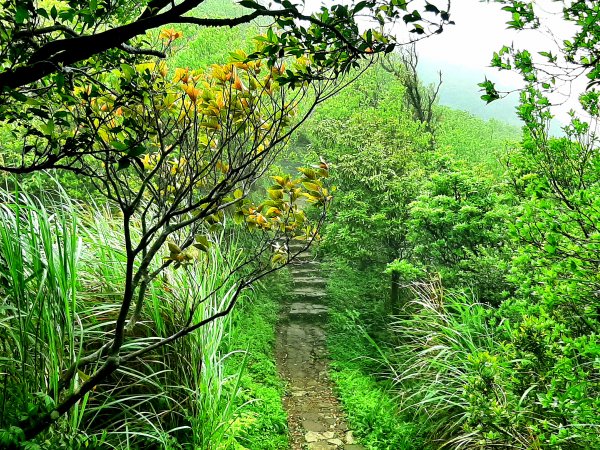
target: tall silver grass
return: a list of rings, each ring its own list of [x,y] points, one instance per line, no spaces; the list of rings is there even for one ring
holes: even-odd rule
[[[121,220],[106,208],[75,204],[62,192],[59,204],[50,211],[39,200],[22,193],[11,195],[4,193],[0,207],[0,415],[0,429],[15,425],[37,408],[51,409],[58,399],[41,393],[58,391],[60,376],[87,350],[98,348],[113,330],[123,283],[125,257],[122,250]],[[232,320],[226,317],[210,323],[184,339],[178,340],[120,369],[107,382],[91,392],[60,420],[57,430],[63,441],[81,442],[89,439],[108,448],[124,448],[148,442],[165,449],[185,447],[207,449],[230,448],[251,418],[245,415],[240,395],[240,381],[245,361],[232,373],[225,373],[225,363],[235,352],[223,353],[223,344]],[[223,234],[211,234],[213,243],[208,252],[200,255],[195,265],[177,270],[169,270],[150,286],[144,311],[124,349],[133,350],[166,336],[191,317],[197,322],[223,309],[233,294],[237,279],[227,269],[235,266],[240,254],[233,239],[223,246]],[[70,383],[72,390],[87,379],[87,374],[80,370]],[[51,432],[45,439],[54,439]]]

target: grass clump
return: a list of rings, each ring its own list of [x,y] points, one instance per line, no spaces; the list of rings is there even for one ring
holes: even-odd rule
[[[271,347],[277,315],[277,291],[266,292],[248,291],[241,301],[241,311],[212,322],[183,339],[174,341],[119,369],[57,421],[57,425],[26,448],[77,448],[222,449],[283,449],[287,447],[286,418],[281,405],[282,388],[275,369]],[[24,437],[20,428],[30,417],[54,408],[60,377],[81,355],[101,346],[109,339],[119,310],[125,260],[122,248],[121,218],[105,208],[75,203],[61,190],[51,198],[60,198],[59,202],[42,201],[20,192],[15,195],[4,193],[0,210],[0,371],[3,377],[0,392],[0,448],[19,448]],[[223,309],[233,292],[236,279],[226,269],[240,257],[240,244],[232,233],[226,236],[222,231],[209,236],[215,243],[198,263],[179,270],[166,270],[164,276],[152,282],[140,317],[124,346],[128,350],[136,350],[172,333],[192,315],[196,322]],[[89,368],[79,370],[71,381],[73,390],[86,381]]]
[[[250,423],[241,434],[239,441],[244,447],[254,450],[283,450],[289,448],[287,418],[281,399],[284,394],[284,385],[277,372],[274,353],[275,329],[279,311],[279,301],[284,295],[284,285],[282,277],[274,274],[258,288],[253,297],[246,298],[233,313],[233,324],[226,348],[243,348],[246,352],[246,369],[242,376],[240,385],[241,389],[239,400],[247,402],[244,408],[250,418]],[[234,373],[243,358],[239,353],[226,363],[226,370]]]
[[[348,416],[349,424],[355,435],[367,448],[375,450],[408,450],[421,448],[416,425],[403,420],[393,395],[383,384],[379,384],[372,376],[366,374],[358,361],[337,363],[331,376],[336,385],[345,410]]]

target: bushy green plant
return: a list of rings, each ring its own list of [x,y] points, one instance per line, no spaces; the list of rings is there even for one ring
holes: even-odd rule
[[[393,394],[383,386],[378,384],[372,377],[367,375],[359,362],[338,364],[339,369],[332,372],[332,379],[336,383],[343,406],[349,417],[349,424],[353,431],[353,435],[370,450],[415,450],[422,449],[423,442],[418,434],[418,425],[405,420],[400,413]]]
[[[432,163],[434,168],[424,181],[420,195],[409,205],[409,217],[406,223],[408,239],[412,249],[411,260],[414,264],[422,266],[431,273],[440,273],[444,286],[461,289],[471,289],[479,300],[498,305],[504,296],[513,288],[505,279],[510,250],[507,228],[511,218],[509,210],[511,201],[502,193],[503,185],[484,173],[466,167],[443,156]]]
[[[389,373],[397,383],[396,387],[401,408],[412,422],[420,424],[419,432],[424,438],[428,448],[485,448],[498,446],[523,449],[542,448],[585,449],[598,447],[598,375],[595,366],[600,349],[596,336],[574,336],[568,327],[551,318],[544,306],[533,306],[524,301],[505,301],[498,310],[475,302],[470,298],[458,295],[445,295],[441,286],[433,284],[417,284],[414,288],[416,299],[411,302],[410,314],[401,315],[393,325],[399,343],[395,354],[378,359],[389,364]]]
[[[519,448],[535,448],[540,442],[532,429],[545,421],[525,400],[528,392],[517,391],[514,384],[515,368],[523,362],[513,351],[513,344],[506,340],[494,322],[494,310],[467,297],[456,295],[445,295],[441,286],[435,283],[414,284],[416,298],[411,304],[413,314],[402,317],[393,325],[400,342],[396,353],[389,358],[390,370],[397,384],[398,394],[402,410],[418,424],[427,444],[425,448],[490,448],[494,447]]]

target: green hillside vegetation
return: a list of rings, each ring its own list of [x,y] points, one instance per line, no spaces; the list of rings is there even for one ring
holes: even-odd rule
[[[452,157],[472,164],[482,164],[489,170],[499,175],[503,172],[502,160],[510,149],[520,140],[521,134],[520,128],[495,119],[486,120],[467,112],[440,106],[442,119],[439,130],[436,135],[436,141],[445,154],[452,155]]]
[[[178,67],[205,68],[212,64],[222,64],[227,62],[230,52],[240,49],[248,51],[252,49],[251,39],[260,33],[259,27],[255,24],[248,24],[240,27],[224,28],[211,28],[199,29],[192,25],[183,24],[177,27],[183,33],[183,40],[178,44],[179,48],[171,58],[171,66]],[[198,17],[207,17],[220,18],[234,16],[239,16],[248,11],[236,4],[217,0],[211,0],[202,4],[195,10],[194,15]]]
[[[402,103],[403,87],[379,69],[373,67],[350,91],[331,100],[304,128],[309,160],[318,154],[332,163],[332,183],[337,188],[320,251],[329,262],[331,315],[330,341],[333,374],[352,422],[370,449],[437,449],[444,443],[451,448],[593,448],[598,445],[595,427],[598,422],[598,372],[592,367],[600,349],[595,341],[596,313],[583,298],[589,298],[592,267],[584,260],[594,242],[593,233],[595,170],[592,162],[585,170],[575,162],[585,150],[566,138],[549,140],[549,148],[542,149],[529,133],[499,121],[478,118],[468,113],[440,106],[433,147],[422,125],[411,118],[411,111]],[[549,183],[559,183],[569,199],[553,196]],[[578,212],[568,219],[559,213],[573,200]],[[569,179],[575,166],[581,168],[585,186]]]
[[[406,2],[360,2],[349,8],[337,3],[308,18],[292,3],[282,0],[266,7],[252,0],[233,2],[211,0],[178,14],[191,3],[115,1],[79,5],[51,0],[24,5],[8,0],[0,14],[0,449],[297,450],[299,436],[307,449],[366,450],[591,450],[600,448],[600,158],[597,125],[600,114],[600,27],[594,2],[564,2],[563,19],[574,26],[575,37],[560,48],[590,82],[579,98],[584,113],[556,132],[549,98],[561,78],[546,78],[548,68],[559,71],[562,63],[554,54],[504,48],[493,57],[496,69],[515,71],[525,82],[515,98],[499,99],[500,88],[478,74],[447,67],[439,94],[433,61],[412,68],[378,30],[360,31],[364,14],[403,21],[417,37],[449,23],[450,16],[429,1],[420,13]],[[294,387],[281,365],[296,349],[281,347],[282,328],[290,323],[285,308],[298,303],[294,289],[308,280],[307,297],[326,313],[304,321],[328,352],[313,374],[291,357],[307,386]],[[538,27],[534,5],[514,0],[503,0],[510,28]],[[343,411],[326,417],[332,430],[343,430],[343,442],[311,418],[314,409],[326,409],[337,395]],[[117,42],[92,54],[72,50],[67,43],[83,38],[94,48],[98,36]],[[110,34],[164,18],[173,17],[122,42]],[[309,396],[312,385],[327,385],[327,403]],[[289,411],[290,398],[307,407],[299,420]]]

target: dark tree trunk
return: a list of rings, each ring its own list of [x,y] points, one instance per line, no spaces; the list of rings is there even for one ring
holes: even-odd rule
[[[400,295],[399,272],[395,271],[392,271],[391,276],[391,285],[390,306],[390,310],[392,314],[398,314],[400,307]]]

